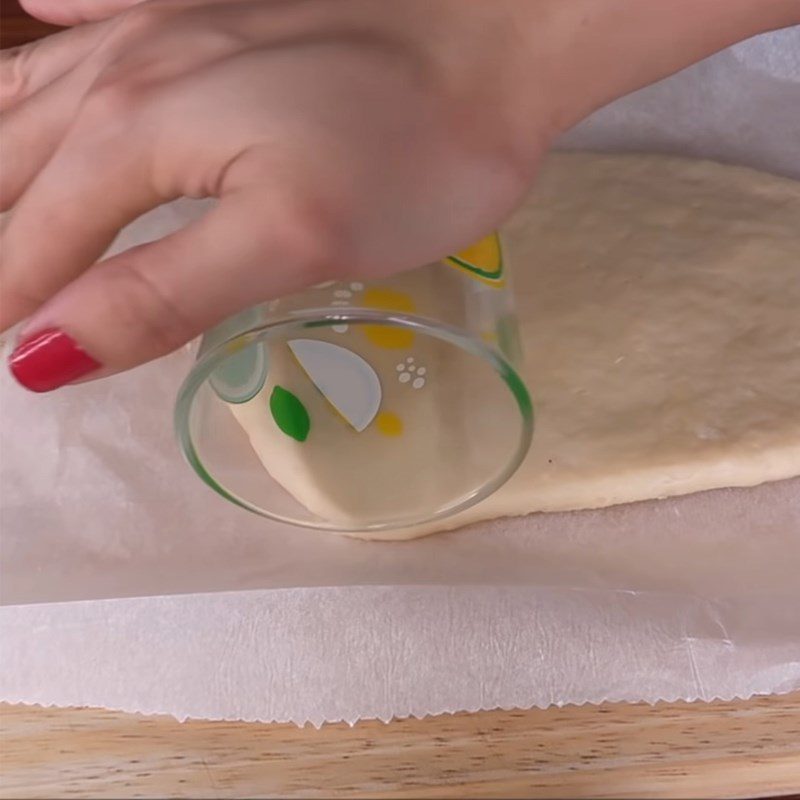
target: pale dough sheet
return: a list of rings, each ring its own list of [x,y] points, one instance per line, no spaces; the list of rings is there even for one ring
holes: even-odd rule
[[[674,157],[553,153],[541,172],[534,191],[504,231],[514,280],[525,351],[524,374],[537,410],[534,441],[526,462],[511,480],[488,500],[440,524],[440,529],[505,515],[599,507],[729,486],[749,486],[800,474],[800,183],[747,169]],[[402,531],[403,538],[433,531]]]
[[[366,538],[403,539],[498,516],[599,507],[729,486],[748,486],[800,474],[800,183],[747,169],[668,156],[565,153],[550,155],[531,195],[503,232],[516,295],[525,357],[523,372],[536,408],[534,444],[524,465],[503,488],[474,508],[429,527],[362,535]]]

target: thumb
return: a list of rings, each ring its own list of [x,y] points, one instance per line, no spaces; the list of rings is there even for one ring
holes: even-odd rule
[[[40,308],[27,323],[9,360],[10,369],[20,384],[35,392],[47,392],[73,382],[101,377],[139,365],[174,350],[232,314],[252,304],[298,290],[324,279],[319,260],[310,254],[322,252],[307,233],[308,228],[289,220],[286,210],[265,207],[263,200],[243,195],[230,195],[201,219],[163,239],[124,252],[91,267]],[[267,231],[264,220],[275,221]]]
[[[36,18],[56,25],[69,26],[91,21],[103,20],[114,15],[144,0],[20,0],[20,4],[28,14]]]

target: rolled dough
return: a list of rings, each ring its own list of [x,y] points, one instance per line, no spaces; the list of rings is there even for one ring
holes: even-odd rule
[[[740,167],[666,156],[557,153],[548,157],[532,193],[503,231],[506,251],[513,274],[525,361],[522,371],[534,401],[537,426],[528,459],[508,483],[487,500],[458,515],[432,525],[397,531],[352,535],[384,539],[411,538],[489,518],[534,512],[587,509],[729,486],[749,486],[800,474],[800,183]],[[237,414],[258,452],[271,446],[245,416]],[[309,493],[311,487],[287,486],[297,497]]]

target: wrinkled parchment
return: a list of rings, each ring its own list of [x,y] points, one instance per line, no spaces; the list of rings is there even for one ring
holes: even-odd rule
[[[309,721],[399,716],[469,709],[625,700],[730,698],[800,689],[800,480],[585,512],[502,520],[413,542],[366,543],[280,526],[235,509],[202,485],[182,462],[171,432],[171,401],[192,360],[186,350],[126,375],[46,396],[25,394],[4,374],[0,379],[0,521],[1,527],[0,698],[13,701],[93,705],[197,717]],[[602,110],[564,138],[563,146],[674,152],[720,159],[800,178],[800,28],[749,41]],[[125,232],[120,248],[164,233],[183,213],[165,206]]]

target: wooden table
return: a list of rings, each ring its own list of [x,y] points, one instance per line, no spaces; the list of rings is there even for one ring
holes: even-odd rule
[[[283,725],[192,721],[182,724],[169,717],[149,717],[99,710],[0,706],[1,798],[114,797],[181,797],[204,798],[269,797],[469,798],[474,797],[618,797],[758,797],[800,794],[800,693],[735,703],[583,706],[558,709],[449,715],[419,720],[328,725],[319,730]]]

